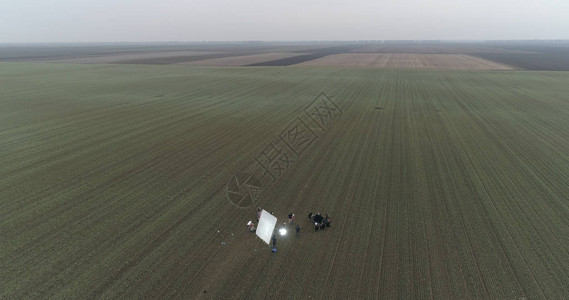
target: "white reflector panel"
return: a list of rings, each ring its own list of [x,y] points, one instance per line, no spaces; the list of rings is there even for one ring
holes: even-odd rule
[[[260,217],[258,226],[256,231],[256,235],[268,244],[270,244],[272,235],[273,235],[273,231],[277,221],[277,218],[275,217],[271,214],[264,210],[262,210]]]

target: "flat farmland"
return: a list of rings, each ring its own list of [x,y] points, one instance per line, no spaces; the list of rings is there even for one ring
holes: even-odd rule
[[[299,64],[303,62],[309,61],[323,57],[324,57],[330,54],[323,52],[318,53],[304,54],[285,58],[262,62],[248,65],[249,66],[289,66]]]
[[[141,53],[123,53],[99,54],[84,56],[73,58],[67,58],[67,57],[55,59],[45,59],[41,61],[46,62],[72,63],[89,64],[100,64],[117,63],[142,62],[148,62],[148,64],[157,64],[153,62],[165,59],[187,58],[202,57],[212,55],[219,55],[218,52],[185,51],[170,51],[166,52],[160,51],[155,52]]]
[[[356,46],[348,47],[325,43],[254,43],[146,43],[74,44],[6,45],[0,43],[0,62],[56,62],[79,63],[117,63],[134,64],[165,65],[218,58],[256,55],[267,55],[272,60],[277,60],[286,57],[281,53],[295,53],[299,56],[308,53],[339,53],[353,49]],[[251,63],[260,62],[252,59]]]
[[[511,46],[510,49],[505,49],[501,47],[497,47],[494,45],[477,43],[463,44],[455,43],[433,44],[429,45],[428,43],[424,44],[419,43],[413,44],[399,44],[395,43],[394,44],[364,45],[349,52],[366,53],[409,53],[432,54],[467,54],[490,53],[531,53]]]
[[[312,66],[354,67],[384,68],[395,69],[429,69],[452,70],[510,70],[514,68],[508,66],[480,58],[462,54],[428,54],[406,53],[343,53],[341,54],[334,54],[301,63],[297,65]]]
[[[569,72],[396,70],[388,69],[297,67],[221,68],[169,66],[0,63],[0,252],[0,298],[168,298],[200,299],[317,298],[358,299],[373,298],[504,299],[569,298],[569,283]],[[310,124],[318,138],[269,185],[264,186],[260,199],[253,207],[236,208],[226,196],[226,184],[271,144],[297,118],[306,118],[305,110],[323,90],[342,111],[325,129]],[[272,211],[281,222],[289,212],[295,212],[302,236],[289,235],[278,239],[278,253],[271,253],[266,245],[246,230],[246,222],[254,219],[256,205]],[[332,227],[316,233],[305,215],[311,210],[330,214]]]
[[[195,61],[190,62],[186,63],[180,63],[180,65],[186,65],[209,66],[242,66],[254,64],[261,64],[265,62],[283,59],[291,57],[298,56],[298,53],[293,53],[269,52],[271,53],[254,54],[250,55],[227,57],[217,58]]]

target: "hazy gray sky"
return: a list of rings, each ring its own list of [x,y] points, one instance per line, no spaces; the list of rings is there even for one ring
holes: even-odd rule
[[[355,0],[351,1],[323,0],[158,0],[0,0],[0,42],[83,42],[148,41],[311,40],[374,40],[405,39],[569,39],[569,0],[393,0],[389,1]]]

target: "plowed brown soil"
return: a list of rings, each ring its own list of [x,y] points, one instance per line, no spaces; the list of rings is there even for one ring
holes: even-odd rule
[[[404,53],[345,53],[331,55],[298,64],[298,65],[311,66],[357,67],[383,68],[390,69],[434,69],[477,70],[511,70],[511,67],[468,55],[458,54],[426,54]]]

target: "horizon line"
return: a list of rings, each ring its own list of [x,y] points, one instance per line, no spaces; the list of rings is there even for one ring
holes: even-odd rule
[[[0,45],[18,44],[22,45],[33,44],[158,44],[162,43],[177,44],[200,44],[223,43],[293,43],[387,43],[391,43],[395,42],[404,43],[436,43],[469,42],[569,42],[569,39],[385,39],[383,40],[211,40],[191,41],[175,40],[153,41],[76,41],[60,41],[38,42],[0,42]]]

